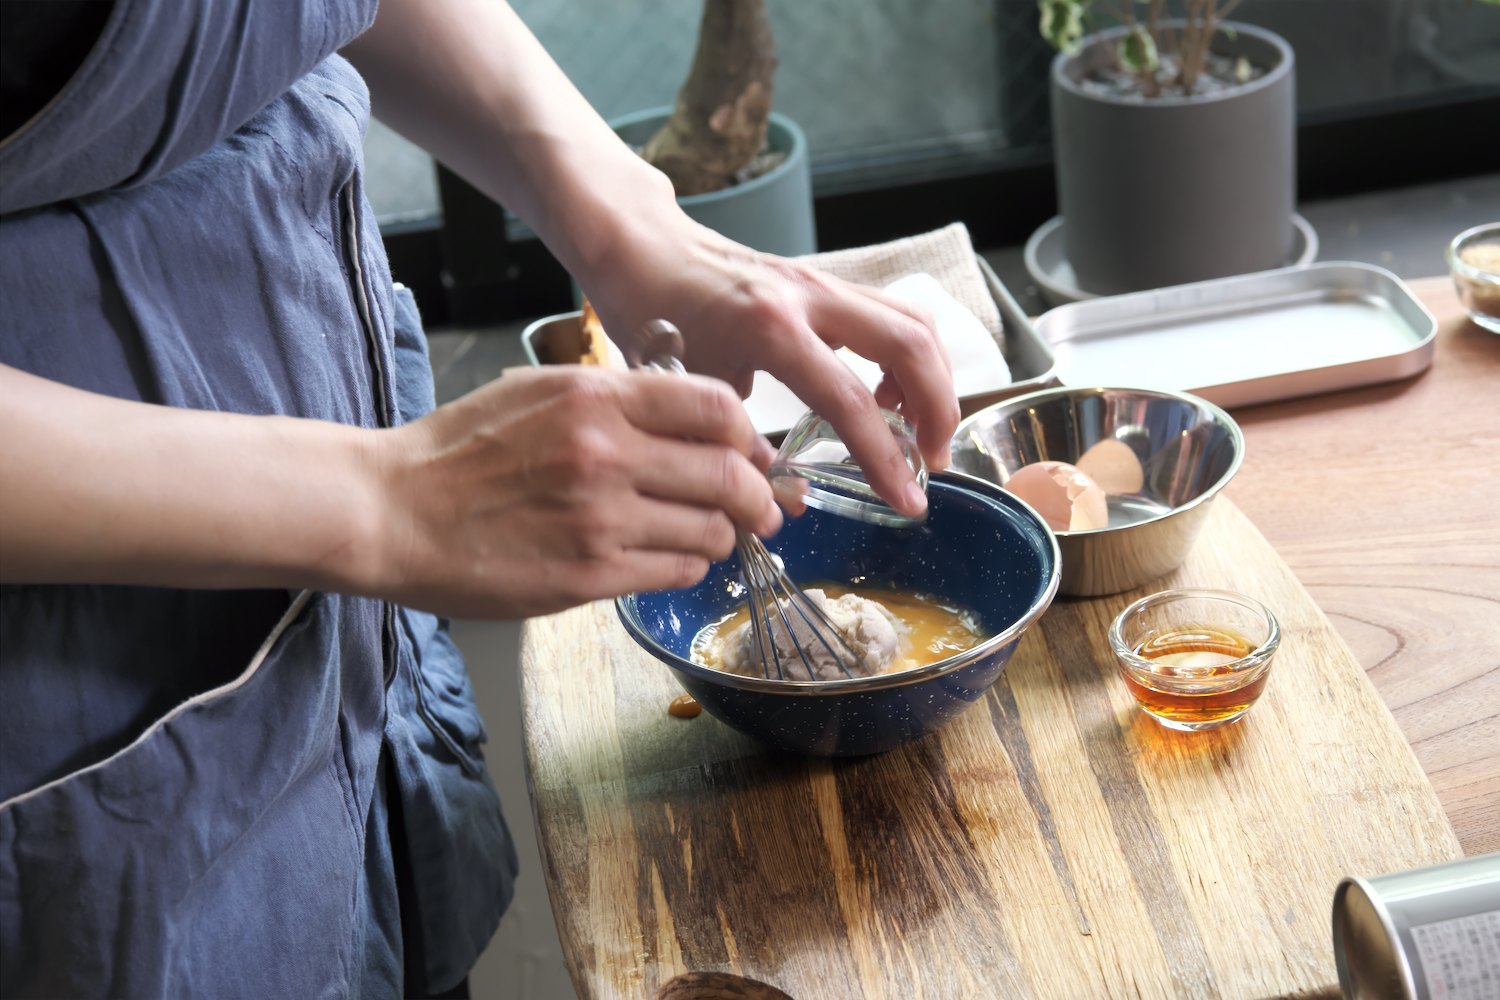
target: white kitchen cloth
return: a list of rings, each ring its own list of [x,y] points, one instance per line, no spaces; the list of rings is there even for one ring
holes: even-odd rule
[[[846,280],[881,288],[909,275],[923,273],[931,274],[945,290],[977,317],[1003,349],[1003,327],[998,308],[990,294],[965,225],[957,222],[938,230],[881,244],[809,255],[797,259]]]
[[[978,265],[965,225],[958,222],[937,231],[878,245],[805,256],[798,259],[850,281],[881,287],[894,296],[924,305],[933,315],[952,362],[956,394],[962,397],[991,392],[1011,383],[1011,374],[1000,350],[1003,342],[1001,318]],[[763,434],[782,433],[791,427],[807,407],[788,387],[764,371],[756,372],[753,390],[745,404],[756,430]],[[845,348],[838,355],[872,390],[881,379],[880,367]]]
[[[953,374],[955,395],[966,397],[992,392],[1009,385],[1013,379],[998,342],[973,312],[954,297],[931,275],[925,272],[906,276],[886,286],[884,290],[893,296],[924,306],[933,316],[939,335],[947,350]]]

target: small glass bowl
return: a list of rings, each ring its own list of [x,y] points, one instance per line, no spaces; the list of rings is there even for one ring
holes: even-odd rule
[[[1114,619],[1108,637],[1128,687],[1142,709],[1165,727],[1183,731],[1203,731],[1233,723],[1242,718],[1263,692],[1280,638],[1280,628],[1273,614],[1257,600],[1223,590],[1185,589],[1158,593],[1135,602]]]
[[[1492,332],[1500,333],[1500,223],[1492,223],[1471,228],[1459,234],[1450,244],[1446,253],[1446,260],[1458,294],[1469,316],[1481,327]],[[1494,255],[1494,259],[1485,261],[1482,267],[1464,258],[1466,251],[1471,259],[1477,254]]]
[[[901,514],[878,496],[830,423],[809,409],[787,434],[767,474],[778,502],[795,515],[806,505],[865,522],[904,528],[925,522],[927,511],[915,516]],[[928,472],[911,424],[899,413],[884,409],[880,411],[924,494],[928,484]]]

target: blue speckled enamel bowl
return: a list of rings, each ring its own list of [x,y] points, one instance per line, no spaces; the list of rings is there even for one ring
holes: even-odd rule
[[[931,476],[928,492],[930,511],[926,524],[911,528],[880,527],[814,509],[789,522],[766,547],[781,556],[796,581],[834,580],[869,587],[891,586],[935,593],[975,611],[991,638],[963,653],[916,670],[833,681],[787,681],[742,677],[695,665],[689,658],[692,639],[704,624],[725,615],[743,601],[738,557],[714,564],[704,580],[690,589],[627,595],[616,600],[618,613],[630,636],[672,669],[685,690],[721,721],[773,747],[811,756],[860,756],[889,750],[935,730],[984,694],[1007,664],[1022,633],[1047,609],[1059,586],[1060,560],[1055,535],[1029,506],[992,484],[950,471]]]

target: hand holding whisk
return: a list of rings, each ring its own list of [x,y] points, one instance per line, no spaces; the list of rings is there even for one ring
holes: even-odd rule
[[[867,675],[874,671],[825,612],[823,597],[811,598],[784,572],[783,563],[754,534],[736,527],[736,550],[742,569],[752,632],[752,648],[764,678],[805,682]],[[915,517],[899,514],[875,494],[829,424],[809,411],[792,429],[768,474],[775,482],[783,480],[778,496],[794,495],[799,502],[857,519],[896,526],[920,523],[925,515]],[[622,350],[633,369],[687,374],[681,360],[685,344],[678,328],[661,319],[649,321]],[[909,425],[898,413],[882,411],[925,492],[927,472]]]

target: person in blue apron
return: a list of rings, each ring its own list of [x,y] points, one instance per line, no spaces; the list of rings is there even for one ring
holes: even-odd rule
[[[910,511],[922,505],[876,407],[902,405],[939,468],[958,414],[946,360],[926,317],[897,301],[728,242],[682,216],[668,182],[615,139],[504,3],[388,4],[377,18],[374,0],[147,0],[37,4],[5,2],[0,199],[0,940],[0,995],[9,996],[302,997],[466,995],[465,978],[510,900],[517,858],[482,758],[485,730],[443,614],[515,619],[633,590],[688,584],[732,548],[734,524],[770,534],[781,522],[762,474],[767,454],[738,401],[757,367],[773,371],[839,426],[891,502]],[[667,317],[686,332],[688,366],[712,378],[565,370],[514,372],[438,411],[416,303],[393,283],[362,183],[361,149],[373,93],[381,116],[524,217],[579,280],[612,329]],[[872,397],[828,349],[845,344],[886,365],[887,378]]]

